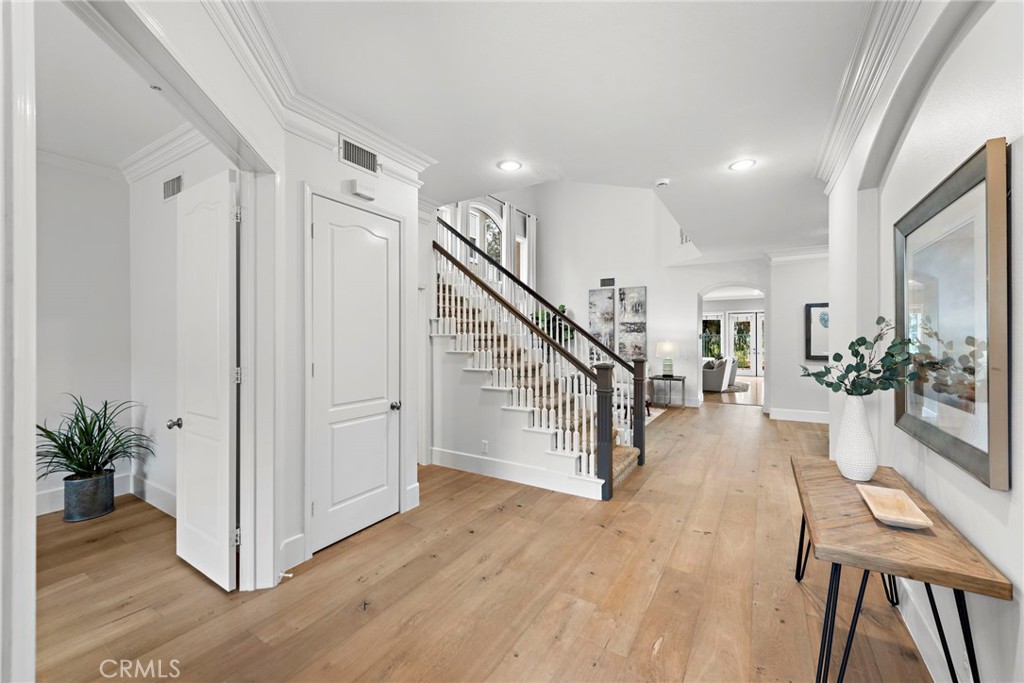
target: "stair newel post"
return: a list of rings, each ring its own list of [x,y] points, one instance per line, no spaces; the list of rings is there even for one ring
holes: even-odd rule
[[[646,393],[645,385],[646,381],[646,358],[637,358],[633,360],[634,368],[634,384],[632,414],[633,446],[639,449],[640,453],[637,462],[639,466],[645,465],[645,437]]]
[[[612,425],[613,381],[614,365],[609,362],[602,362],[595,365],[597,377],[597,477],[603,480],[602,489],[602,500],[612,500],[613,491],[612,454]]]

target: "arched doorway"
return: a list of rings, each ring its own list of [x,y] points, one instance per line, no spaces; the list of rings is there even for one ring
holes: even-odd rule
[[[702,400],[718,403],[759,406],[765,405],[765,380],[767,365],[766,342],[767,334],[766,297],[763,288],[745,283],[722,283],[700,293],[699,322],[702,365],[701,379]]]

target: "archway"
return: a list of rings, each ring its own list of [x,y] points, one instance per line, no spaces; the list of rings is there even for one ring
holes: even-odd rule
[[[747,282],[722,282],[706,287],[698,293],[698,341],[702,367],[699,377],[700,401],[765,407],[767,365],[766,346],[768,318],[766,290],[761,284]]]

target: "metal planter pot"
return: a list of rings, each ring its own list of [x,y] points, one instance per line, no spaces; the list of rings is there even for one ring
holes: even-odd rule
[[[64,521],[70,522],[84,521],[106,515],[114,510],[114,470],[107,470],[102,474],[87,478],[78,478],[75,474],[64,478]]]

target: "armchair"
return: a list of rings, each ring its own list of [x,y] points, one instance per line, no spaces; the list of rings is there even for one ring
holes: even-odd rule
[[[709,368],[705,367],[702,371],[703,392],[716,392],[720,393],[727,389],[735,379],[736,369],[735,358],[728,357],[715,362],[713,368]]]

